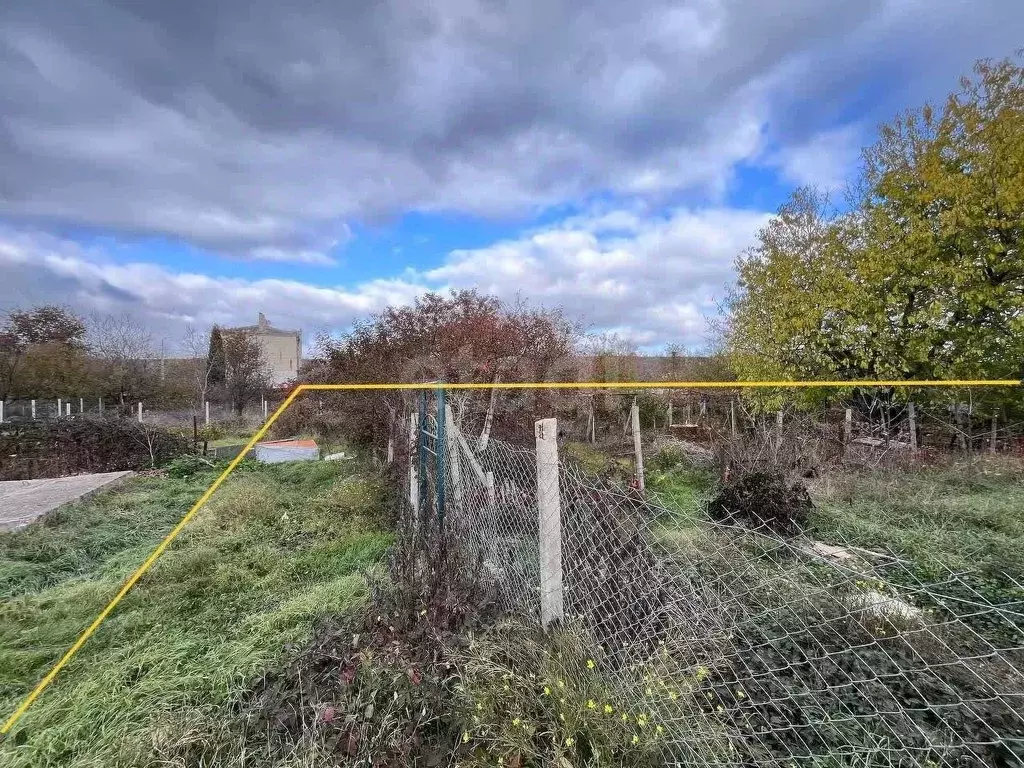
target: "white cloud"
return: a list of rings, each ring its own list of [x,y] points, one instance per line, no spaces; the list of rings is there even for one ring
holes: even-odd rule
[[[0,266],[6,278],[0,285],[0,307],[62,301],[83,312],[132,312],[170,342],[179,337],[185,325],[248,324],[262,311],[277,325],[303,327],[310,338],[317,329],[340,331],[358,319],[391,305],[406,304],[427,290],[474,288],[512,302],[519,296],[549,307],[562,307],[568,315],[597,330],[614,328],[644,347],[675,341],[692,346],[702,344],[705,332],[704,316],[716,312],[713,300],[730,280],[733,260],[769,218],[766,213],[729,209],[680,209],[663,216],[640,218],[628,209],[575,218],[483,248],[453,251],[440,267],[422,272],[408,269],[399,277],[377,279],[347,287],[318,286],[293,280],[227,278],[175,271],[149,262],[114,263],[104,253],[49,236],[0,231]]]
[[[796,185],[812,185],[827,191],[839,191],[854,177],[861,147],[864,142],[864,133],[859,125],[853,124],[816,134],[803,143],[782,148],[768,159],[769,164],[779,168],[784,178]]]

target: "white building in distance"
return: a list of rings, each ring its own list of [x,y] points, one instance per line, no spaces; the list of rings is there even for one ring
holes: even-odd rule
[[[260,345],[264,362],[269,370],[271,386],[279,386],[295,379],[302,361],[301,354],[301,332],[297,330],[283,330],[271,326],[263,313],[259,313],[257,325],[223,329],[224,333],[239,332],[252,334]]]

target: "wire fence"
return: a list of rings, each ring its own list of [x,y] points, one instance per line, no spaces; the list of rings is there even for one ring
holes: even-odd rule
[[[17,423],[38,420],[47,421],[59,418],[94,417],[115,418],[131,418],[155,425],[168,427],[181,426],[191,427],[194,421],[201,427],[220,424],[246,425],[253,426],[261,423],[266,413],[276,408],[276,401],[257,400],[249,404],[240,417],[230,403],[220,402],[205,402],[199,407],[171,407],[139,401],[121,401],[109,398],[68,398],[11,399],[0,404],[0,423]]]
[[[1010,576],[998,595],[974,574],[934,567],[926,574],[906,560],[880,549],[866,550],[840,538],[787,537],[747,527],[717,523],[660,495],[590,473],[561,450],[557,423],[553,419],[537,422],[535,436],[515,443],[464,434],[442,400],[434,415],[414,415],[408,492],[414,515],[439,517],[482,562],[497,584],[504,610],[540,624],[559,624],[584,633],[602,654],[597,660],[625,701],[637,703],[623,716],[658,733],[675,765],[772,766],[810,765],[985,766],[1024,765],[1024,584]],[[837,421],[814,419],[820,430],[802,438],[847,446],[861,436],[899,442],[904,419],[892,419],[869,435],[856,433],[843,412]],[[764,429],[770,438],[779,423],[769,416],[740,427],[734,413],[719,407],[717,432]],[[925,418],[944,423],[950,412],[924,410]],[[959,429],[965,423],[954,410],[950,424]]]

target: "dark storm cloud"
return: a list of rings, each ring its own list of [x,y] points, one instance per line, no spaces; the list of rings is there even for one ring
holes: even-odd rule
[[[206,247],[261,258],[314,260],[347,235],[346,220],[374,220],[413,208],[505,215],[603,190],[654,197],[688,187],[721,192],[736,161],[757,158],[766,139],[783,145],[791,132],[802,143],[842,111],[842,94],[879,76],[879,45],[914,63],[886,76],[919,79],[934,66],[963,72],[975,55],[1004,55],[1024,12],[1016,0],[974,3],[818,0],[765,3],[760,0],[638,0],[519,0],[380,0],[375,2],[138,0],[80,3],[34,0],[0,6],[0,215],[16,225],[101,227],[117,233],[169,235]]]

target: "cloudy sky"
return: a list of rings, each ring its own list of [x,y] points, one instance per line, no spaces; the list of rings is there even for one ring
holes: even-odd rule
[[[1024,4],[1017,0],[416,0],[335,1],[201,0],[5,0],[0,6],[0,310],[42,302],[65,303],[79,310],[136,314],[172,346],[186,324],[251,323],[260,310],[279,326],[341,331],[356,318],[430,290],[469,287],[564,309],[594,329],[612,329],[651,349],[671,341],[697,347],[705,338],[704,322],[729,281],[732,261],[796,184],[812,183],[837,190],[855,172],[859,148],[900,109],[943,97],[977,58],[1012,55],[1024,25]]]

